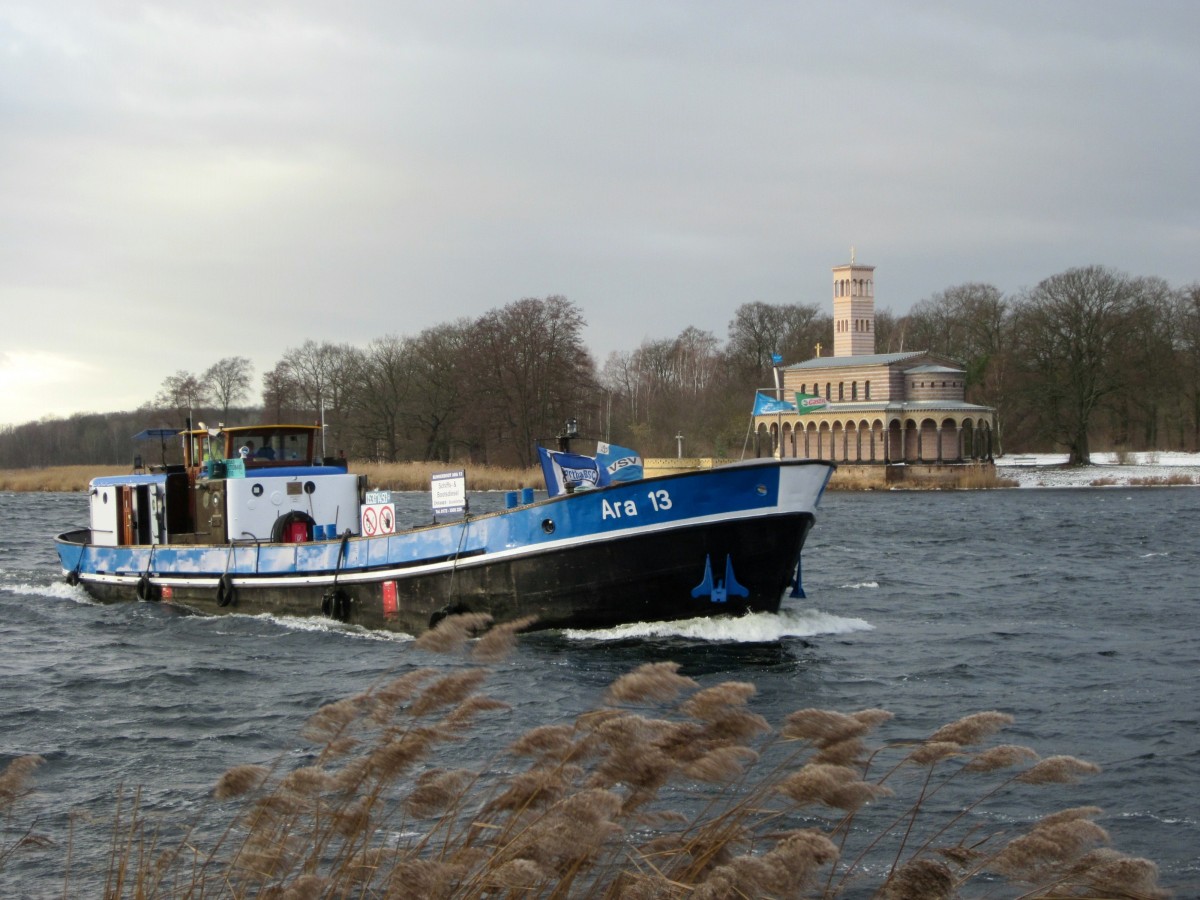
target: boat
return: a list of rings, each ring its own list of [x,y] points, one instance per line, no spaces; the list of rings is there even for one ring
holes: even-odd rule
[[[573,451],[572,440],[580,438],[572,421],[558,438],[558,449],[538,447],[547,481],[546,495],[510,492],[504,509],[475,515],[466,501],[465,470],[438,473],[432,486],[431,523],[399,527],[389,493],[369,490],[365,476],[350,472],[344,460],[321,457],[319,425],[284,424],[146,431],[141,435],[179,442],[178,463],[144,466],[138,456],[132,473],[92,479],[89,489],[89,526],[60,533],[55,543],[65,579],[100,602],[147,601],[197,613],[327,617],[345,624],[418,635],[454,613],[486,613],[497,623],[533,618],[532,628],[601,628],[636,622],[777,611],[785,594],[800,592],[800,554],[834,465],[823,460],[751,459],[706,469],[643,479],[638,455],[603,443],[594,457]]]

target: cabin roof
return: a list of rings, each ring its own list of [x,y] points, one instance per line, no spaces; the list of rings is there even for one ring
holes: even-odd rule
[[[319,431],[321,426],[310,424],[260,424],[260,425],[226,426],[218,429],[219,433],[236,435],[241,434],[260,434],[268,432],[314,432]],[[190,434],[197,435],[206,435],[210,433],[205,429],[194,429]]]

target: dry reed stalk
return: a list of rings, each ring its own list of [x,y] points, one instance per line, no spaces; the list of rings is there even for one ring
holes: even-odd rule
[[[643,664],[630,673],[619,677],[608,689],[607,698],[609,703],[632,703],[647,700],[670,700],[678,696],[683,690],[699,687],[695,681],[687,677],[678,675],[679,665],[673,662]]]
[[[468,640],[479,635],[491,625],[493,617],[484,613],[468,613],[457,615],[447,616],[434,628],[427,631],[419,637],[415,643],[415,648],[430,652],[446,654],[461,651]]]
[[[6,810],[20,798],[28,792],[28,783],[34,771],[46,761],[43,757],[33,754],[16,757],[8,764],[0,775],[0,810]]]
[[[928,743],[946,742],[964,746],[978,744],[1014,721],[1011,715],[994,711],[971,714],[936,730],[928,739]]]

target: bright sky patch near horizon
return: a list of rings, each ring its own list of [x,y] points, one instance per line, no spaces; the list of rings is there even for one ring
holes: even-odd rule
[[[384,334],[407,334],[529,297],[563,294],[585,310],[587,343],[598,360],[694,325],[725,339],[734,309],[745,302],[830,304],[830,267],[856,258],[876,267],[877,304],[898,313],[952,285],[981,280],[1014,294],[1072,266],[1100,264],[1182,286],[1200,280],[1200,208],[1194,162],[1200,155],[1200,4],[1185,0],[1139,4],[1098,0],[806,4],[781,2],[387,3],[78,2],[10,0],[0,14],[0,424],[140,406],[178,369],[198,373],[225,356],[249,356],[259,376],[307,338],[363,345]]]

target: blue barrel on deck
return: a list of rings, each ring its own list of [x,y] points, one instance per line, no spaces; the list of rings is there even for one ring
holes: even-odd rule
[[[533,488],[526,487],[521,489],[521,503],[524,505],[530,504],[534,502],[534,492]]]
[[[518,493],[515,491],[507,491],[505,497],[505,504],[507,509],[512,509],[518,505]]]

